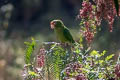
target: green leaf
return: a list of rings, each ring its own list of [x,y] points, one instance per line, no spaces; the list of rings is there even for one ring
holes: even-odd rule
[[[119,15],[119,4],[118,0],[114,0],[115,7],[116,9],[117,15]]]
[[[114,55],[115,54],[112,54],[108,56],[105,58],[105,61],[107,61],[111,59]]]
[[[98,64],[102,65],[104,61],[105,60],[99,60],[94,62],[96,63],[94,64]]]
[[[101,65],[104,61],[103,60],[99,60],[99,62]]]
[[[34,73],[36,72],[30,71],[27,73],[31,76],[35,76],[34,77],[38,75],[39,74]]]
[[[107,51],[105,49],[100,55],[100,56],[104,56]]]
[[[94,5],[91,6],[93,7],[91,8],[96,9],[96,6]]]
[[[82,43],[83,41],[83,37],[84,36],[80,35],[80,39],[79,42]]]
[[[28,42],[24,42],[25,45],[30,45],[30,43]]]
[[[96,57],[100,57],[100,53],[99,55],[98,51],[94,50],[90,53],[90,56],[98,58]]]
[[[102,80],[104,78],[104,74],[100,72],[98,76],[100,80],[101,79]]]
[[[25,53],[25,62],[26,64],[30,64],[31,62],[31,56],[34,50],[35,44],[36,44],[34,38],[32,38],[32,42],[31,43],[29,42],[23,42],[25,43],[27,47]]]
[[[35,39],[33,37],[31,38],[32,42],[31,45],[34,46],[36,45]]]

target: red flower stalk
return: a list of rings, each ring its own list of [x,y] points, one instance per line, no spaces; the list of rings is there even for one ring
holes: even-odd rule
[[[45,62],[45,49],[43,48],[39,50],[41,51],[40,52],[37,56],[37,63],[38,67],[43,67],[43,66]]]

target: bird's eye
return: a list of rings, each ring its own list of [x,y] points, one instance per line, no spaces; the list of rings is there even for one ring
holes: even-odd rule
[[[55,25],[55,22],[51,22],[51,25]]]

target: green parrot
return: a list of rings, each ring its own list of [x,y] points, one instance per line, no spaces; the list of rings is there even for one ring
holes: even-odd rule
[[[51,29],[54,29],[54,31],[58,39],[61,43],[75,43],[75,42],[69,30],[63,23],[61,20],[53,20],[52,22],[51,20],[50,26],[51,24]]]

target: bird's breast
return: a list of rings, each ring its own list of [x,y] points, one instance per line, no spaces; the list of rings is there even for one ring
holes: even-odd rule
[[[67,40],[64,34],[64,29],[62,30],[63,29],[59,29],[55,30],[56,35],[60,42],[65,43],[63,42],[67,42]]]

